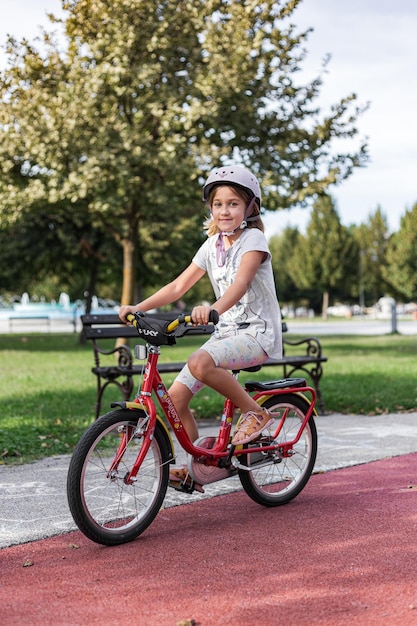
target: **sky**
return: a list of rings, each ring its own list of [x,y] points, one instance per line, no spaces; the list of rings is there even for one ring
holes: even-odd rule
[[[367,138],[371,160],[365,168],[357,169],[346,181],[329,190],[335,200],[338,213],[343,224],[362,224],[380,207],[392,232],[399,229],[401,216],[417,202],[417,132],[416,116],[417,94],[417,0],[303,0],[290,19],[299,31],[313,28],[306,45],[308,52],[300,73],[301,84],[317,76],[326,55],[331,54],[320,97],[316,102],[326,114],[330,106],[351,93],[357,93],[359,104],[370,103],[370,108],[357,120],[358,138]],[[4,44],[8,33],[19,39],[25,37],[31,42],[39,34],[41,25],[51,30],[52,26],[46,18],[47,12],[62,15],[61,0],[0,0],[0,45]],[[289,225],[298,227],[303,233],[309,220],[310,210],[296,208],[289,211],[267,212],[264,219],[268,238]],[[341,144],[344,151],[350,151],[354,146],[347,141]],[[0,68],[5,61],[0,49]]]

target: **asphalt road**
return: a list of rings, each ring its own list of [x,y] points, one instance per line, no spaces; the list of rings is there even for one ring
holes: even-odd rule
[[[367,335],[371,336],[376,335],[390,334],[393,330],[393,325],[392,320],[387,319],[383,320],[369,319],[353,318],[350,320],[345,320],[315,321],[311,322],[304,320],[293,320],[289,319],[285,320],[287,324],[289,333],[299,334],[308,336],[323,335]],[[417,335],[417,321],[413,320],[397,320],[395,328],[400,334],[409,335]]]

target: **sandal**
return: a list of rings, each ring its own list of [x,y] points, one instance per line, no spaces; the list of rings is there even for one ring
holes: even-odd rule
[[[266,409],[261,412],[249,411],[241,416],[237,424],[237,426],[231,442],[234,446],[248,443],[259,437],[261,435],[263,430],[272,425],[274,421]]]
[[[184,491],[190,493],[195,490],[201,493],[205,493],[202,485],[195,482],[189,474],[187,466],[186,465],[171,469],[169,475],[169,486],[175,489],[180,491]]]

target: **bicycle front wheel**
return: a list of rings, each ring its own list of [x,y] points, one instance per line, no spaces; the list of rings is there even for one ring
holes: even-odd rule
[[[284,457],[273,452],[250,454],[240,456],[240,462],[250,468],[249,470],[238,469],[238,473],[242,486],[251,499],[262,505],[271,507],[286,504],[298,495],[306,485],[313,470],[317,452],[317,433],[314,420],[311,415],[304,429],[299,440],[293,447],[290,455]],[[293,393],[269,397],[262,406],[267,409],[275,420],[269,431],[273,432],[284,413],[288,413],[277,439],[273,440],[274,444],[289,442],[295,438],[309,408],[307,400],[301,396]],[[257,446],[261,443],[263,439],[244,445],[246,449]],[[264,439],[266,443],[272,441],[265,433]]]
[[[143,436],[137,427],[144,415],[141,411],[119,410],[104,415],[91,425],[84,434],[75,448],[70,464],[67,481],[67,494],[70,511],[79,529],[90,539],[98,543],[111,546],[129,542],[142,533],[151,523],[160,509],[167,489],[169,474],[170,450],[161,426],[158,422],[148,451],[134,481],[130,484],[125,481],[143,445]],[[113,467],[116,454],[121,457],[117,464]]]

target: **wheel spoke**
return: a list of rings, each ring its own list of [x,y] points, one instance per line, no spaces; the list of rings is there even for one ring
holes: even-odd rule
[[[121,431],[130,432],[134,426],[130,412],[120,411],[100,418],[85,434],[74,452],[68,476],[68,498],[71,511],[76,522],[82,532],[95,541],[110,545],[126,542],[136,537],[152,522],[160,507],[166,491],[168,479],[168,452],[165,441],[158,428],[136,477],[132,482],[127,483],[124,478],[129,475],[141,449],[143,438],[134,436],[130,438],[124,450],[120,451]],[[128,414],[130,420],[123,419]]]
[[[317,436],[313,417],[309,420],[298,441],[288,450],[288,443],[293,442],[296,438],[309,406],[305,400],[296,394],[288,394],[269,398],[264,405],[276,420],[269,430],[269,437],[265,436],[265,442],[271,441],[275,435],[274,443],[282,446],[277,453],[265,451],[263,460],[254,459],[249,453],[245,458],[245,464],[249,467],[253,467],[251,471],[239,470],[239,476],[243,487],[250,497],[257,502],[269,506],[274,506],[287,503],[297,495],[303,489],[311,474],[315,461],[317,446]],[[252,446],[259,446],[259,442],[247,445],[248,449]]]

